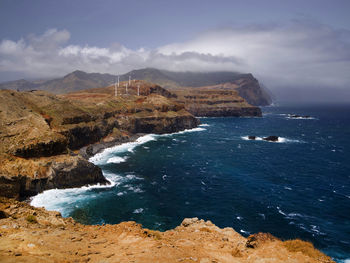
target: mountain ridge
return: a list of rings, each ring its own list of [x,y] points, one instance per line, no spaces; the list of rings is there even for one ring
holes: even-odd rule
[[[247,100],[247,102],[255,106],[263,106],[271,104],[271,99],[269,95],[259,83],[257,79],[250,73],[242,73],[226,71],[200,72],[194,72],[190,71],[182,72],[169,71],[152,68],[145,68],[131,71],[118,77],[120,81],[127,81],[129,78],[143,80],[157,84],[167,89],[173,90],[185,87],[189,87],[193,88],[207,86],[229,83],[237,84],[237,90],[240,96]],[[21,91],[38,90],[45,90],[57,94],[61,94],[93,88],[99,88],[108,86],[116,82],[118,76],[106,73],[87,73],[81,70],[77,70],[68,74],[63,77],[49,80],[36,81],[20,80],[2,83],[0,85],[0,89],[12,89]]]

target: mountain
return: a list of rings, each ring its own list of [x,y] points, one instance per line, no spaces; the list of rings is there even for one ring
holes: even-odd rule
[[[145,80],[157,84],[167,89],[174,90],[185,87],[197,88],[198,87],[209,86],[227,83],[231,83],[235,85],[239,95],[245,99],[249,103],[256,106],[270,105],[271,99],[268,93],[250,73],[246,74],[235,72],[222,71],[212,72],[176,72],[156,69],[154,68],[146,68],[144,69],[134,70],[120,76],[120,81],[125,81],[129,79],[129,75],[132,79]],[[14,89],[23,91],[34,90],[45,90],[57,94],[61,94],[85,89],[105,87],[110,85],[116,81],[116,76],[110,74],[88,73],[81,71],[75,71],[61,78],[44,81],[33,81],[19,80],[0,84],[0,89]]]
[[[40,90],[44,90],[56,94],[62,94],[76,91],[86,89],[104,87],[109,85],[115,81],[116,77],[110,74],[91,73],[87,73],[79,70],[77,70],[61,78],[54,79],[50,80],[36,81],[18,80],[16,81],[7,82],[0,84],[0,89],[12,89],[21,91]]]

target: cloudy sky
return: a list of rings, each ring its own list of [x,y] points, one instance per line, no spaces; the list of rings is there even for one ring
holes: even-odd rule
[[[133,69],[149,67],[181,71],[203,71],[224,70],[246,72],[251,72],[263,83],[279,97],[291,97],[299,99],[311,94],[321,100],[337,100],[350,101],[350,0],[304,0],[282,1],[278,0],[212,1],[207,0],[147,1],[128,0],[122,1],[62,0],[58,1],[36,0],[31,1],[7,0],[0,0],[0,82],[23,78],[30,79],[59,77],[78,69],[90,72],[121,74]]]

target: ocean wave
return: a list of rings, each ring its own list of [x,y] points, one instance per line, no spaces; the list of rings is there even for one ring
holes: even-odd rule
[[[295,117],[287,116],[286,119],[302,120],[316,120],[316,118],[312,117],[305,117],[299,116],[301,117]]]
[[[139,137],[135,142],[129,142],[114,146],[105,149],[101,152],[89,158],[89,161],[97,165],[102,165],[108,163],[108,162],[119,161],[121,162],[121,158],[126,158],[114,155],[128,152],[133,153],[134,149],[138,146],[142,145],[148,142],[157,140],[157,138],[162,137],[167,137],[179,134],[194,132],[205,131],[206,129],[199,127],[191,129],[185,129],[185,130],[173,133],[161,134],[160,135],[156,134],[149,134]]]
[[[35,207],[44,207],[48,210],[53,210],[61,212],[63,216],[68,216],[69,211],[72,209],[72,204],[86,199],[90,199],[94,197],[90,193],[95,189],[105,189],[107,190],[116,187],[125,182],[137,179],[142,179],[132,175],[122,176],[111,173],[103,172],[104,176],[111,183],[108,185],[100,185],[100,184],[84,186],[77,188],[57,189],[53,189],[47,190],[35,196],[31,197],[30,204]],[[129,189],[136,192],[142,189]],[[119,194],[121,195],[125,193]]]
[[[268,136],[264,137],[266,136],[260,137],[261,136],[256,136],[255,140],[253,140],[249,139],[249,136],[241,136],[241,139],[245,140],[254,141],[262,141],[274,143],[302,143],[302,141],[294,139],[291,139],[283,137],[278,137],[278,141],[269,141],[262,139],[265,138]]]
[[[145,210],[143,208],[139,208],[137,209],[136,209],[132,212],[137,214],[140,213],[141,213]]]
[[[110,158],[115,157],[115,154],[120,153],[128,152],[132,152],[134,148],[138,146],[146,143],[150,141],[156,140],[155,135],[153,134],[149,134],[144,136],[139,137],[136,141],[132,142],[125,143],[108,148],[104,149],[102,152],[98,153],[90,158],[89,157],[89,161],[97,165],[100,164],[105,164]]]
[[[199,127],[209,127],[211,125],[207,124],[200,124]]]
[[[240,232],[247,235],[250,235],[250,232],[248,231],[246,231],[242,229],[241,228]]]
[[[112,157],[107,160],[107,163],[114,163],[118,164],[119,163],[126,162],[127,157],[122,158],[124,157],[114,156],[116,157]]]
[[[172,133],[168,133],[159,135],[155,135],[158,137],[167,137],[175,135],[188,133],[195,132],[203,131],[207,130],[205,128],[197,127],[198,128],[186,129],[182,131]]]

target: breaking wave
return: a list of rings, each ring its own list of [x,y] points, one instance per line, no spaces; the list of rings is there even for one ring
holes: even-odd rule
[[[254,141],[262,141],[276,143],[301,143],[302,141],[294,139],[291,139],[283,137],[278,137],[278,141],[269,141],[262,139],[267,137],[260,137],[258,136],[254,139],[256,140],[249,139],[249,136],[241,136],[241,139],[245,140]]]

